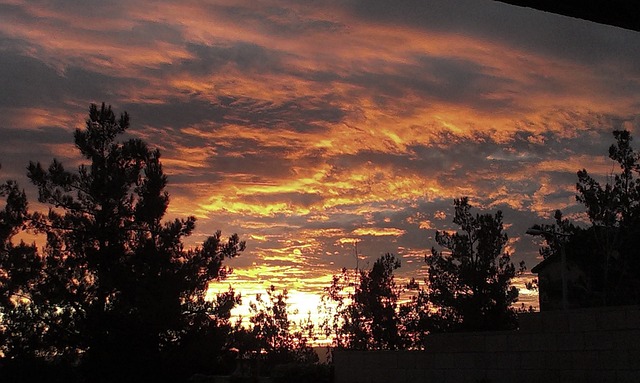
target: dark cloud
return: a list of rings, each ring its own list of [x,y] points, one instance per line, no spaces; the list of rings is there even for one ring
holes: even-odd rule
[[[192,54],[193,58],[183,60],[177,64],[164,65],[155,70],[151,70],[150,73],[159,72],[183,72],[198,75],[211,75],[233,69],[239,70],[246,74],[272,72],[285,72],[283,60],[292,55],[283,51],[271,50],[259,45],[245,42],[235,42],[233,43],[223,43],[219,45],[187,44],[187,50]]]
[[[247,124],[251,127],[262,128],[285,128],[301,133],[311,133],[327,129],[325,124],[334,124],[339,122],[347,115],[342,108],[329,100],[302,96],[282,103],[252,99],[244,97],[240,98],[227,97],[225,108],[228,113],[225,117],[224,122],[238,124]]]
[[[56,155],[74,164],[71,131],[84,122],[80,115],[92,101],[112,103],[116,112],[129,111],[133,125],[129,135],[140,137],[162,150],[170,180],[173,214],[196,214],[201,218],[192,245],[220,227],[226,234],[236,232],[249,241],[249,251],[231,264],[245,271],[259,269],[260,277],[284,284],[355,267],[353,239],[357,239],[363,268],[387,251],[403,256],[403,278],[425,272],[422,258],[434,244],[435,229],[452,229],[453,198],[469,195],[479,212],[503,211],[517,259],[525,259],[530,267],[537,262],[536,242],[523,234],[531,224],[548,222],[556,207],[575,219],[583,209],[574,200],[575,171],[582,167],[599,177],[610,171],[606,156],[613,128],[627,128],[639,135],[640,41],[636,33],[488,1],[296,1],[238,2],[232,6],[197,2],[111,2],[58,0],[0,5],[0,156],[3,177],[21,173],[29,160],[48,162]],[[317,281],[307,287],[318,292]]]
[[[175,97],[169,97],[162,103],[143,103],[139,102],[122,104],[122,109],[127,111],[132,117],[132,124],[138,124],[140,126],[162,127],[173,130],[174,134],[178,134],[180,128],[204,122],[213,121],[222,121],[227,113],[224,106],[199,99],[191,96],[186,99]]]
[[[37,108],[61,110],[65,107],[77,108],[76,104],[85,105],[104,102],[111,103],[133,88],[142,84],[143,80],[119,77],[98,73],[81,67],[69,66],[62,70],[49,65],[38,59],[20,54],[12,50],[4,50],[0,56],[0,90],[0,108]],[[77,113],[77,109],[69,109],[69,113]],[[0,116],[0,124],[7,124]]]
[[[2,179],[8,178],[19,179],[23,185],[26,183],[26,168],[30,161],[42,161],[46,166],[55,153],[51,151],[51,145],[67,144],[71,152],[72,148],[72,133],[67,129],[56,127],[44,127],[35,130],[14,128],[0,128],[2,136],[2,145],[0,145],[0,159]],[[25,143],[29,144],[29,150],[25,150]]]
[[[225,6],[214,6],[213,10],[216,14],[220,14],[238,22],[251,24],[257,29],[267,34],[279,36],[295,36],[327,32],[335,33],[344,29],[344,25],[335,21],[306,16],[290,8],[274,5],[257,7]]]
[[[575,60],[585,63],[607,63],[614,59],[626,67],[622,70],[638,72],[637,62],[640,58],[640,43],[635,32],[548,13],[487,0],[467,0],[457,1],[437,0],[431,1],[411,0],[391,3],[383,0],[354,0],[347,3],[353,17],[392,25],[410,25],[419,29],[479,37],[491,41],[499,41],[513,47],[526,51],[534,51],[557,58]]]

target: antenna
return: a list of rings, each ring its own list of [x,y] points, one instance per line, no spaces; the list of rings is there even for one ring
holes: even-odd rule
[[[355,252],[356,264],[356,271],[359,270],[359,259],[357,247],[358,240],[357,237],[354,241]]]

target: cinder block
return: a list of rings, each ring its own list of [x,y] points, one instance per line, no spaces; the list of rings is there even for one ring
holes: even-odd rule
[[[537,312],[533,313],[526,313],[518,315],[519,329],[520,332],[540,332],[544,331],[544,326],[542,318],[543,313]]]
[[[471,369],[475,368],[475,366],[474,353],[457,353],[455,357],[453,367],[456,369]]]
[[[569,332],[577,332],[596,331],[597,327],[596,312],[589,310],[583,311],[577,311],[572,315],[568,316],[569,322]]]
[[[507,339],[508,335],[503,333],[495,335],[489,333],[485,339],[485,348],[488,353],[507,351],[508,347],[507,343]]]
[[[417,366],[416,360],[417,354],[416,352],[407,351],[403,352],[397,352],[397,367],[400,369],[415,369]]]
[[[636,368],[627,370],[620,370],[616,371],[616,383],[637,383],[640,379],[640,369]]]
[[[485,360],[486,362],[484,367],[488,370],[500,370],[498,369],[503,368],[505,367],[500,365],[499,356],[502,353],[496,352],[492,352],[490,353],[486,353],[485,356]]]
[[[473,370],[459,369],[453,369],[446,371],[445,378],[442,382],[460,383],[475,383],[477,378],[478,378]]]
[[[548,312],[544,313],[542,317],[544,330],[545,332],[560,333],[565,333],[569,331],[569,315],[565,312],[559,311],[554,312]]]
[[[535,335],[532,333],[517,333],[517,332],[507,336],[508,351],[526,351],[532,349],[532,340]]]
[[[626,317],[626,328],[631,329],[640,329],[640,307],[636,306],[632,307],[627,308],[626,313],[625,311]]]
[[[465,339],[466,340],[464,350],[466,352],[484,352],[486,349],[486,341],[485,343],[486,335],[473,335],[469,334]]]
[[[416,368],[421,369],[428,369],[436,367],[438,367],[433,353],[421,352],[416,355]]]
[[[456,334],[431,334],[426,337],[425,342],[425,350],[428,352],[439,353],[445,351],[450,351],[451,336]]]
[[[608,370],[627,369],[629,366],[629,358],[627,350],[605,350],[603,351],[598,351],[599,367],[604,370]]]
[[[573,368],[581,370],[591,370],[596,369],[600,366],[599,353],[596,351],[577,351],[573,353]]]
[[[564,382],[583,382],[585,378],[585,371],[581,370],[564,370],[560,372],[560,379]]]
[[[407,383],[422,383],[426,381],[426,374],[425,370],[421,369],[414,369],[410,370],[406,370],[406,379]]]
[[[585,377],[583,382],[588,383],[616,383],[616,372],[613,370],[590,370],[585,372]]]
[[[447,378],[447,372],[450,370],[440,369],[431,369],[429,370],[425,370],[425,378],[424,382],[442,382],[444,383],[448,381]]]
[[[474,363],[473,368],[477,370],[486,370],[488,367],[488,365],[492,356],[491,354],[484,352],[480,352],[482,353],[474,353],[474,358],[473,356]]]
[[[629,330],[625,331],[619,331],[611,332],[614,345],[614,348],[618,350],[640,349],[640,330]]]
[[[640,368],[640,350],[635,349],[637,350],[627,350],[626,355],[627,353],[627,364],[626,368],[628,369],[635,368]],[[640,382],[640,377],[639,380]]]
[[[454,368],[457,369],[473,370],[477,368],[478,363],[477,359],[480,354],[478,353],[457,353],[454,362]]]
[[[540,333],[536,334],[532,334],[530,346],[530,350],[535,351],[551,351],[557,349],[557,339],[556,334],[550,333]]]
[[[495,369],[485,369],[483,379],[490,382],[494,383],[498,383],[501,376],[503,376],[504,371],[499,370]]]
[[[558,350],[584,350],[585,347],[584,342],[584,337],[583,333],[567,333],[557,333],[556,338],[557,346]]]
[[[489,373],[485,374],[491,383],[509,383],[518,382],[524,374],[522,370],[508,369],[510,370],[499,370],[498,375],[489,375]],[[473,382],[476,383],[478,382]]]
[[[540,351],[534,351],[530,352],[525,352],[521,353],[521,365],[520,370],[541,370],[546,368],[547,366],[546,364],[545,353]]]
[[[467,342],[465,334],[447,334],[448,336],[445,350],[451,352],[463,352],[467,351]]]
[[[399,352],[397,351],[371,351],[367,353],[367,365],[372,366],[384,366],[389,369],[394,369],[398,367],[397,359]]]
[[[376,382],[383,383],[395,382],[402,383],[406,382],[407,378],[407,371],[403,369],[387,369],[383,371],[376,375]]]
[[[573,363],[573,352],[569,351],[556,351],[552,352],[544,353],[545,363],[547,369],[554,371],[558,371],[569,370],[574,368]]]
[[[521,354],[516,352],[501,352],[493,354],[493,361],[494,362],[490,363],[491,367],[502,371],[507,370],[517,370],[521,369]]]
[[[614,336],[615,332],[607,331],[599,331],[595,332],[586,332],[583,334],[584,338],[585,350],[610,350],[614,348],[615,340]]]
[[[435,365],[442,369],[453,369],[457,364],[456,362],[458,355],[457,353],[441,353],[433,355]]]
[[[493,383],[508,383],[519,382],[522,375],[522,371],[508,370],[496,370],[490,369],[484,371],[484,376],[480,377],[485,379],[485,381]]]
[[[361,379],[366,379],[360,374],[363,369],[356,368],[347,364],[342,363],[337,360],[334,363],[334,371],[335,379],[336,383],[340,383],[355,382]],[[340,359],[338,360],[344,361],[344,359]]]
[[[634,330],[628,330],[627,333],[628,338],[631,344],[631,348],[634,349],[640,349],[640,330]]]
[[[597,329],[600,330],[622,330],[626,328],[626,314],[624,309],[616,308],[608,308],[604,310],[597,313],[596,321]]]
[[[554,374],[551,374],[550,371],[543,369],[536,369],[534,370],[521,370],[521,374],[516,382],[521,383],[538,383],[542,382],[547,383],[552,383],[550,382],[559,383],[557,382],[553,382],[557,379],[554,379]]]

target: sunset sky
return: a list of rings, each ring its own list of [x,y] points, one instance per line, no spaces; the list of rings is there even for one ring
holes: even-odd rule
[[[164,167],[170,178],[170,217],[198,216],[198,228],[188,244],[194,245],[219,228],[227,235],[236,232],[247,241],[247,250],[230,264],[236,272],[229,281],[247,296],[272,284],[288,288],[304,310],[341,267],[356,267],[353,241],[358,239],[359,265],[365,268],[387,251],[402,258],[401,278],[425,276],[424,256],[434,244],[435,229],[451,229],[453,198],[467,196],[483,212],[503,211],[514,262],[524,259],[529,269],[537,263],[537,240],[523,234],[534,223],[550,223],[555,208],[578,220],[583,210],[575,202],[576,171],[584,167],[604,181],[615,165],[606,156],[614,129],[626,128],[640,138],[640,33],[490,1],[477,0],[397,1],[376,0],[304,1],[248,0],[192,1],[0,0],[0,158],[2,179],[17,178],[35,201],[35,191],[25,179],[28,160],[49,163],[55,156],[71,169],[80,159],[72,143],[72,130],[83,126],[90,103],[107,102],[117,113],[129,111],[132,127],[129,133],[162,150]],[[536,297],[524,295],[526,303]]]

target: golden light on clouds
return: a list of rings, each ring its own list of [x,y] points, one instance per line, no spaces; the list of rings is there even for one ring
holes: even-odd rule
[[[515,260],[525,259],[530,267],[538,261],[534,242],[521,236],[529,225],[547,221],[557,207],[574,217],[581,212],[574,199],[575,171],[584,168],[603,178],[613,170],[606,156],[611,130],[624,127],[637,134],[640,126],[640,38],[636,33],[488,1],[411,1],[399,3],[360,0],[307,2],[273,1],[116,1],[109,3],[11,1],[0,4],[0,80],[5,96],[0,98],[1,158],[4,174],[19,178],[29,160],[57,158],[72,167],[80,161],[71,144],[71,132],[83,124],[88,103],[104,101],[130,113],[133,129],[128,133],[160,148],[171,194],[170,217],[196,216],[199,221],[192,245],[220,227],[226,235],[236,231],[248,243],[248,250],[231,264],[236,270],[229,282],[252,295],[272,283],[289,288],[300,302],[319,293],[331,274],[355,265],[355,244],[364,268],[387,251],[403,256],[402,278],[425,274],[421,257],[431,249],[435,230],[452,230],[452,199],[468,195],[475,206],[492,211],[502,209],[513,241],[508,244]]]
[[[390,236],[395,237],[403,235],[405,231],[400,229],[394,228],[378,228],[371,227],[367,228],[359,228],[353,231],[352,234],[358,236]]]

